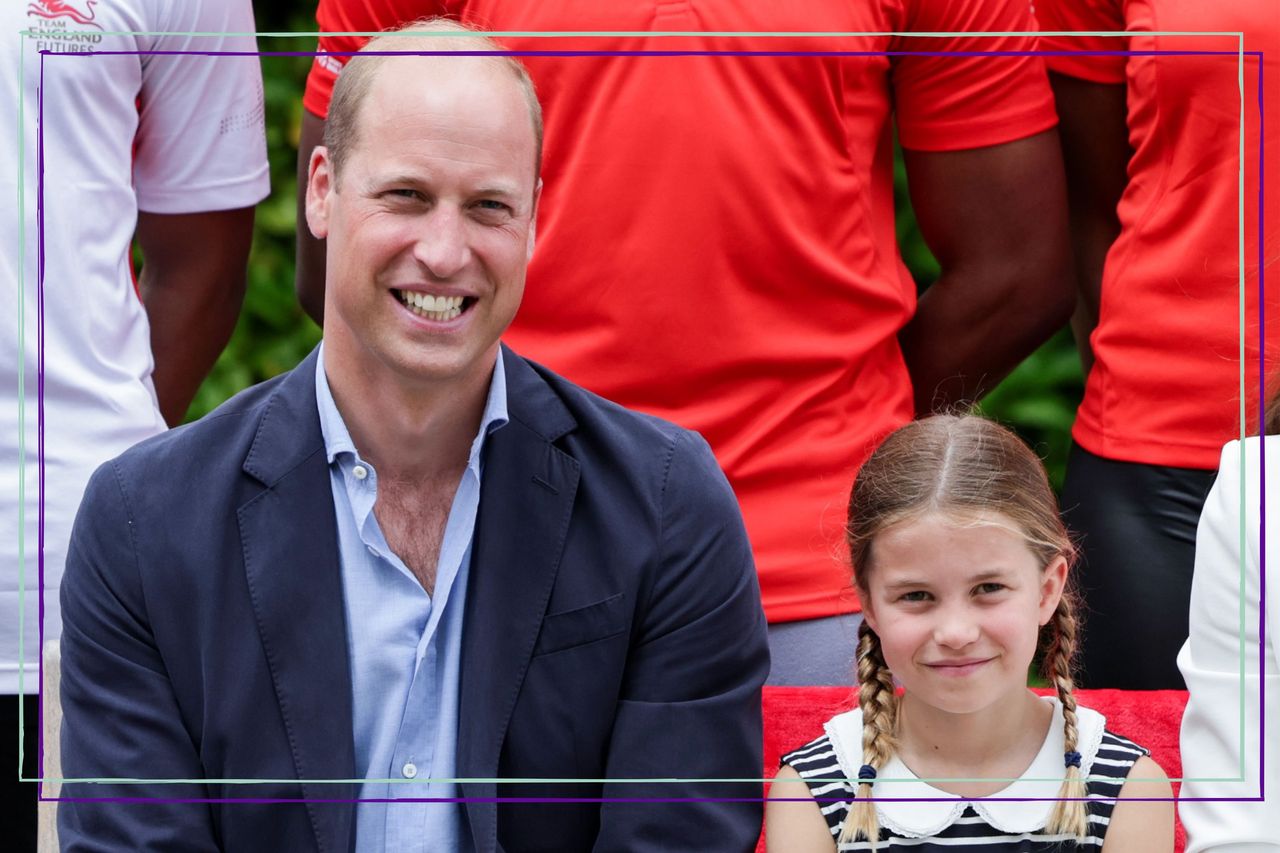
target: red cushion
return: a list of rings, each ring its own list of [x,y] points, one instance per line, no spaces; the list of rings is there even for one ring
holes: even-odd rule
[[[1077,690],[1078,703],[1106,716],[1108,729],[1132,740],[1149,749],[1154,760],[1173,778],[1181,777],[1181,763],[1178,745],[1181,720],[1187,697],[1186,691],[1129,691],[1109,690]],[[824,722],[836,714],[857,704],[857,688],[825,687],[765,687],[763,697],[765,778],[771,778],[778,768],[781,755],[819,736]],[[1175,852],[1181,853],[1186,842],[1181,822],[1175,822]],[[1053,692],[1046,689],[1036,689],[1041,695]],[[764,851],[763,836],[757,850]],[[1178,793],[1179,783],[1174,782],[1174,795]]]

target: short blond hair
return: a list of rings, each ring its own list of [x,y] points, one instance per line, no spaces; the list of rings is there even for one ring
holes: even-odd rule
[[[359,142],[359,117],[362,105],[383,62],[395,52],[413,53],[417,51],[403,50],[406,39],[421,35],[420,40],[429,45],[418,50],[466,53],[483,52],[496,54],[485,58],[510,72],[519,86],[528,106],[535,143],[535,184],[540,175],[543,138],[542,110],[531,78],[522,63],[513,57],[502,55],[503,48],[476,29],[450,19],[433,17],[421,19],[374,37],[362,47],[358,54],[350,58],[335,84],[324,131],[324,139],[335,180],[351,152]],[[451,36],[432,35],[442,33],[455,34]]]

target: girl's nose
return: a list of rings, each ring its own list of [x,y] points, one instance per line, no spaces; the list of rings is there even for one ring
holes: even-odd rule
[[[981,623],[978,615],[961,608],[954,608],[939,614],[939,620],[934,631],[934,640],[939,646],[956,649],[965,647],[977,641],[981,633]]]

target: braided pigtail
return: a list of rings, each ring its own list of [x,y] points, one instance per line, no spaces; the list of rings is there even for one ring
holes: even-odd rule
[[[995,524],[1019,535],[1037,559],[1041,573],[1065,559],[1069,574],[1076,550],[1065,527],[1043,464],[1033,450],[1011,431],[981,417],[961,414],[939,414],[913,421],[890,433],[862,464],[851,491],[846,533],[858,592],[865,597],[874,585],[876,565],[873,543],[878,534],[897,524],[938,513],[959,524]],[[893,755],[898,704],[877,636],[864,623],[858,636],[865,765],[839,840],[878,840],[878,822],[870,795],[875,772]],[[1076,647],[1077,623],[1069,591],[1064,591],[1053,616],[1041,630],[1039,649],[1046,650],[1044,665],[1049,680],[1057,689],[1064,716],[1064,778],[1059,797],[1073,802],[1057,802],[1047,826],[1051,833],[1080,837],[1088,835],[1088,812],[1078,744],[1079,737],[1071,662]]]
[[[874,802],[870,798],[877,771],[885,765],[896,750],[895,732],[897,703],[892,674],[885,663],[878,637],[864,619],[859,628],[858,660],[859,700],[863,721],[863,765],[860,771],[856,795],[842,826],[839,843],[853,842],[865,837],[874,850],[879,839],[880,829]]]
[[[1088,836],[1088,809],[1085,800],[1087,790],[1081,771],[1081,757],[1078,750],[1077,705],[1073,690],[1072,661],[1076,647],[1077,625],[1070,593],[1064,591],[1050,623],[1052,639],[1044,660],[1045,675],[1055,687],[1062,706],[1064,721],[1065,776],[1046,827],[1050,834],[1064,834],[1082,838]]]

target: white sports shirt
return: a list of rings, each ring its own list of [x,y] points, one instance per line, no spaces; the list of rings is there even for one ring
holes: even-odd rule
[[[0,533],[0,693],[36,693],[40,605],[37,570],[43,560],[43,638],[57,638],[62,630],[57,596],[69,533],[85,482],[98,464],[165,427],[154,395],[148,321],[133,283],[128,255],[138,210],[173,215],[256,205],[268,192],[260,67],[250,0],[11,0],[0,5],[0,100],[11,121],[0,138],[0,241]],[[239,57],[152,53],[191,50],[251,52]],[[43,108],[43,167],[38,174],[37,118]],[[25,673],[19,686],[19,610]],[[69,55],[91,51],[143,51],[116,55]],[[25,574],[25,598],[20,608],[19,567]],[[43,287],[38,281],[43,232]]]

